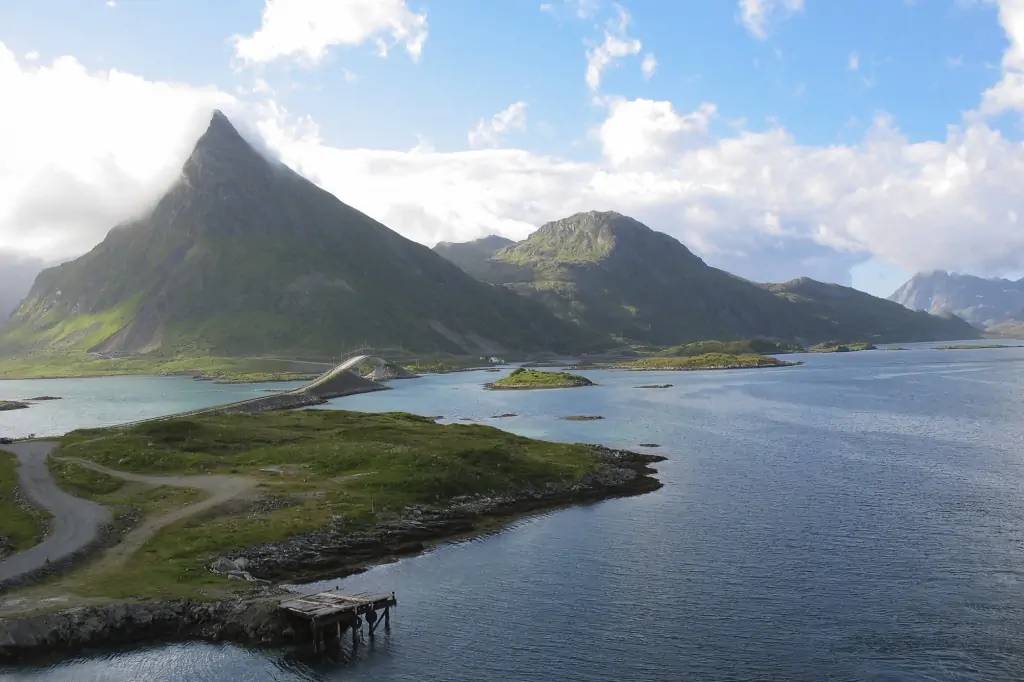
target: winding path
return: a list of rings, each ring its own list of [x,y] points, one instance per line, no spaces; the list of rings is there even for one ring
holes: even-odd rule
[[[0,585],[38,570],[47,565],[70,557],[96,540],[102,527],[111,521],[112,515],[108,509],[97,503],[72,496],[57,486],[47,466],[47,459],[59,443],[43,441],[32,441],[3,446],[19,458],[18,476],[21,489],[32,502],[50,512],[53,516],[51,531],[41,543],[0,562]],[[111,469],[87,460],[69,457],[61,459],[103,474],[127,481],[155,487],[165,486],[200,490],[208,494],[201,500],[146,519],[105,552],[94,568],[100,570],[121,565],[160,530],[173,523],[220,506],[252,491],[259,484],[255,479],[243,476],[221,475],[158,476],[131,473]]]
[[[47,510],[52,516],[50,532],[42,542],[31,548],[13,555],[0,563],[0,584],[40,569],[50,563],[61,561],[83,549],[96,539],[101,528],[111,520],[111,513],[104,507],[94,502],[75,497],[59,488],[51,475],[47,465],[48,456],[59,443],[49,441],[33,441],[5,445],[4,449],[16,455],[19,461],[18,475],[21,490],[35,504]]]
[[[203,475],[169,476],[145,475],[114,470],[87,460],[69,457],[61,459],[109,476],[154,487],[167,486],[200,490],[208,494],[204,499],[178,508],[163,514],[144,519],[142,523],[125,535],[119,543],[105,552],[99,564],[100,568],[121,565],[159,531],[169,525],[181,520],[217,507],[253,490],[258,482],[254,479],[242,476],[226,475]]]

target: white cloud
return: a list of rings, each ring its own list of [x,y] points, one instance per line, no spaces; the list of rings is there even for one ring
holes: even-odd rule
[[[75,255],[93,247],[111,226],[135,215],[162,193],[179,171],[190,145],[208,120],[211,107],[233,107],[234,98],[217,90],[170,83],[158,83],[116,70],[89,73],[74,57],[61,57],[48,64],[21,64],[6,46],[0,44],[0,142],[0,249],[47,258]]]
[[[1009,111],[1024,111],[1024,0],[998,0],[999,19],[1009,41],[1009,45],[1002,58],[1002,76],[1000,81],[983,93],[979,110],[982,115],[996,115]]]
[[[714,104],[705,103],[695,112],[679,115],[670,102],[645,99],[626,100],[620,99],[611,101],[609,115],[601,126],[598,134],[605,158],[614,166],[637,165],[659,165],[671,161],[680,151],[706,143],[710,123],[717,113]]]
[[[25,53],[24,58],[27,61],[33,62],[38,60],[40,57],[40,52],[33,50]]]
[[[266,0],[260,28],[249,36],[235,36],[234,43],[236,56],[246,63],[265,63],[281,58],[296,58],[309,63],[318,63],[325,57],[329,48],[336,45],[356,46],[371,41],[379,54],[385,57],[392,46],[401,44],[415,61],[419,59],[428,34],[426,13],[418,14],[410,10],[404,0]]]
[[[511,131],[525,129],[526,121],[527,103],[523,101],[517,101],[495,114],[488,120],[480,119],[474,128],[467,133],[468,142],[473,147],[497,147],[501,141],[502,136]]]
[[[609,65],[617,59],[627,56],[638,54],[642,48],[642,44],[639,40],[621,38],[606,32],[604,41],[599,46],[587,51],[587,67],[585,77],[586,82],[589,88],[596,91],[600,86],[603,72]]]
[[[647,53],[644,58],[641,64],[641,70],[644,76],[644,78],[648,80],[652,78],[658,66],[658,62],[657,59],[653,53]]]
[[[805,0],[739,0],[739,20],[752,36],[762,40],[767,38],[770,23],[777,17],[784,17],[803,10]]]
[[[585,80],[591,91],[599,90],[604,70],[616,60],[625,57],[639,54],[642,49],[642,42],[627,35],[628,28],[631,18],[628,12],[620,6],[616,6],[617,16],[615,20],[610,22],[604,33],[604,41],[586,52],[587,66],[585,74]]]
[[[599,0],[562,0],[557,4],[553,2],[545,2],[539,5],[540,11],[546,13],[554,15],[560,13],[559,10],[564,7],[570,11],[579,19],[587,19],[593,16],[597,12],[599,5]]]
[[[847,69],[850,71],[858,71],[860,68],[860,58],[859,53],[854,51],[849,53],[847,61]]]

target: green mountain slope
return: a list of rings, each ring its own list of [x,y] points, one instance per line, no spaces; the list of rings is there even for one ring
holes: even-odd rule
[[[780,285],[760,285],[709,266],[674,238],[655,231],[633,219],[613,212],[586,212],[543,225],[525,241],[492,250],[477,244],[463,250],[452,244],[438,251],[444,255],[459,254],[454,261],[483,280],[503,285],[527,297],[539,300],[556,314],[595,334],[609,334],[621,340],[668,345],[703,339],[740,339],[760,336],[812,343],[836,338],[903,341],[977,337],[977,331],[959,319],[946,319],[912,312],[850,288],[804,280]]]
[[[356,347],[401,348],[412,351],[470,353],[516,350],[572,350],[582,341],[578,330],[552,316],[541,306],[474,279],[427,248],[405,238],[335,198],[281,164],[269,161],[252,148],[221,113],[216,112],[172,188],[145,217],[113,229],[101,244],[82,257],[41,273],[0,340],[0,349],[7,353],[44,350],[87,350],[107,354],[159,352],[230,355],[286,353],[333,357]]]

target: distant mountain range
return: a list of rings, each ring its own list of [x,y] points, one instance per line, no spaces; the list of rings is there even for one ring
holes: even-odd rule
[[[915,275],[890,296],[891,299],[913,310],[921,310],[936,314],[954,314],[979,327],[994,330],[1008,330],[1013,327],[1024,327],[1024,280],[988,279],[970,275],[934,271]]]
[[[813,343],[831,340],[903,341],[975,338],[979,331],[956,317],[915,312],[848,287],[802,278],[781,284],[758,284],[709,266],[671,236],[653,230],[634,219],[612,212],[586,212],[546,224],[519,244],[493,237],[462,244],[442,243],[435,250],[476,277],[540,301],[555,314],[596,335],[609,335],[620,341],[671,344],[704,339],[732,339],[762,336]]]
[[[335,198],[281,164],[266,159],[245,141],[223,114],[217,111],[182,169],[180,178],[145,217],[112,229],[102,243],[80,258],[42,272],[0,338],[0,347],[6,354],[44,350],[75,350],[117,355],[156,351],[228,355],[284,353],[306,356],[336,356],[358,347],[399,348],[415,352],[500,353],[510,350],[577,350],[588,343],[576,327],[558,319],[537,303],[473,278],[426,247],[405,238]]]

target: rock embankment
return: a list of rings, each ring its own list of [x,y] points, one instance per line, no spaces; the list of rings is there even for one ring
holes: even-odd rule
[[[159,602],[121,603],[75,608],[60,612],[0,620],[0,661],[14,661],[72,651],[96,645],[108,646],[163,639],[178,640],[197,639],[267,645],[293,641],[296,636],[293,626],[277,608],[284,593],[268,590],[254,597],[214,602],[169,601]]]

